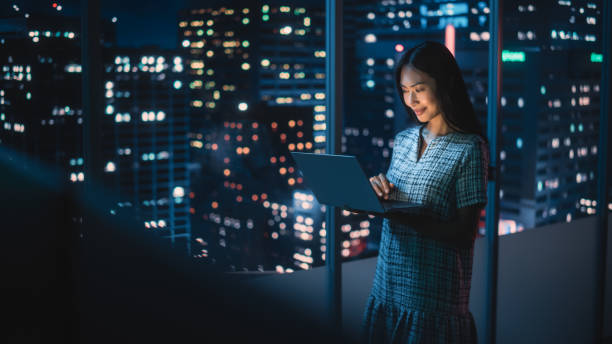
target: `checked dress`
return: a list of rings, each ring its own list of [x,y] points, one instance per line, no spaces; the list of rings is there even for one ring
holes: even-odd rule
[[[383,222],[379,252],[373,284],[363,317],[362,326],[363,341],[367,343],[476,343],[476,330],[472,315],[468,308],[473,256],[473,241],[469,248],[458,248],[425,236],[404,225],[385,218]],[[419,158],[421,125],[398,133],[395,138],[391,163],[386,175],[388,180],[396,186],[390,198],[420,204],[432,215],[444,220],[453,219],[457,208],[486,203],[486,189],[488,158],[486,144],[477,135],[454,132],[433,139]]]

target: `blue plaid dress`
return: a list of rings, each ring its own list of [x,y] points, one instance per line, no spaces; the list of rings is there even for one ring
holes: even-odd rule
[[[383,222],[379,253],[373,284],[363,317],[362,328],[363,338],[366,343],[477,343],[474,320],[468,306],[472,272],[473,242],[470,248],[460,249],[422,235],[408,227],[385,218]],[[449,219],[455,216],[457,208],[486,203],[486,187],[488,159],[487,147],[477,135],[458,133],[452,133],[432,139],[419,160],[419,137],[422,125],[396,134],[391,163],[386,176],[396,187],[391,198],[422,204],[431,214],[443,219]]]

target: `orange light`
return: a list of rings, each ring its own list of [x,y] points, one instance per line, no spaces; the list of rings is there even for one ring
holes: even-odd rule
[[[287,171],[285,167],[281,167],[279,170],[279,173],[282,175],[286,174]]]
[[[244,152],[243,151],[242,147],[237,147],[236,149],[236,153],[240,155]]]
[[[218,207],[218,202],[214,201],[213,201],[211,205],[213,209],[217,209]]]
[[[218,148],[218,146],[215,142],[213,145],[212,143],[212,148],[213,150],[217,150]]]
[[[290,120],[288,123],[289,127],[294,127],[296,123],[295,122],[294,120]]]
[[[292,143],[288,145],[288,149],[291,151],[295,150],[295,144]]]
[[[230,170],[229,169],[225,169],[224,171],[224,175],[227,176],[231,175],[230,174]]]
[[[404,50],[404,46],[400,44],[396,44],[395,47],[396,52],[402,52]]]
[[[244,147],[243,149],[243,153],[245,154],[249,154],[250,152],[250,148],[248,147]]]
[[[298,143],[297,146],[298,150],[303,150],[304,148],[304,144],[302,143]]]
[[[289,178],[288,180],[288,184],[290,185],[294,185],[295,183],[295,182],[294,178]]]

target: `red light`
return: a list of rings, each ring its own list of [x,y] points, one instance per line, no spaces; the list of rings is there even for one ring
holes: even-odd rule
[[[445,44],[446,46],[453,56],[455,55],[455,41],[456,35],[455,28],[454,26],[450,24],[446,26],[445,31]]]
[[[56,3],[54,3],[52,4],[53,8],[55,8],[59,5]]]
[[[400,44],[396,44],[395,47],[396,52],[402,52],[404,50],[404,46]]]

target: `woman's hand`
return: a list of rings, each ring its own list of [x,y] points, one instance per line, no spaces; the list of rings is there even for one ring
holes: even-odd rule
[[[370,177],[369,179],[372,187],[378,196],[379,198],[388,199],[390,194],[396,186],[394,184],[389,182],[386,177],[384,173],[380,173],[376,176]]]

